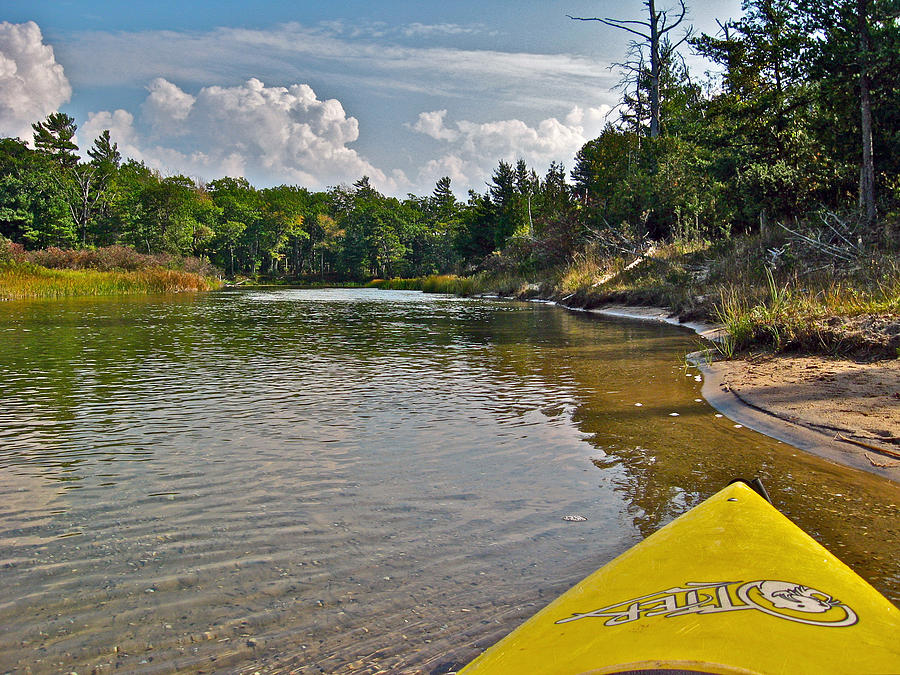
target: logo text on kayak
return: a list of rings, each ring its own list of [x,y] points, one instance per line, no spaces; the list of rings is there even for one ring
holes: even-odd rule
[[[756,610],[778,618],[816,626],[841,627],[854,625],[858,620],[856,613],[848,606],[828,594],[802,584],[772,580],[760,580],[747,582],[687,582],[683,586],[671,588],[609,605],[586,613],[577,613],[554,622],[560,624],[588,618],[605,618],[604,626],[615,626],[635,621],[642,618],[659,617],[668,618],[694,614],[700,615],[748,610]]]

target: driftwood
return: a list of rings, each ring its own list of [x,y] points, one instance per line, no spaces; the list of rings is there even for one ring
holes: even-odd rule
[[[822,222],[823,227],[817,230],[813,229],[802,232],[790,228],[782,222],[778,222],[778,226],[790,235],[794,243],[830,260],[833,266],[837,260],[844,268],[849,263],[855,262],[865,255],[862,237],[857,225],[832,212],[824,212],[819,215]],[[778,255],[784,253],[784,247],[780,249],[770,249],[769,254],[777,259]]]
[[[900,462],[893,461],[887,462],[880,462],[875,460],[869,453],[865,453],[866,458],[873,466],[881,468],[891,468],[895,467],[900,466]]]
[[[835,439],[853,444],[896,459],[900,459],[900,452],[895,451],[847,437],[839,433],[835,437]]]

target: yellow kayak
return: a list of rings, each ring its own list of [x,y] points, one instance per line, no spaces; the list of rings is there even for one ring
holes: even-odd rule
[[[736,481],[589,576],[466,666],[460,674],[590,674],[683,672],[724,674],[773,673],[900,673],[900,610],[784,516],[745,483]]]

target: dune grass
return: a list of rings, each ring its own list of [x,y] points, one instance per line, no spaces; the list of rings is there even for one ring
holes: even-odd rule
[[[855,347],[856,341],[847,341],[842,335],[866,318],[900,316],[900,269],[895,261],[882,263],[880,278],[875,280],[819,278],[776,280],[775,275],[767,268],[765,288],[730,285],[721,289],[714,316],[726,329],[727,335],[721,347],[723,354],[728,357],[754,346],[760,346],[779,351],[796,350],[814,352],[837,353]]]

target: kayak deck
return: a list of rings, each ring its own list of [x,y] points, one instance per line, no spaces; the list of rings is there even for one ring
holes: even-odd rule
[[[698,672],[722,674],[775,673],[900,673],[900,610],[744,483],[733,483],[583,580],[461,670],[466,675],[517,673],[573,674],[577,673]]]

